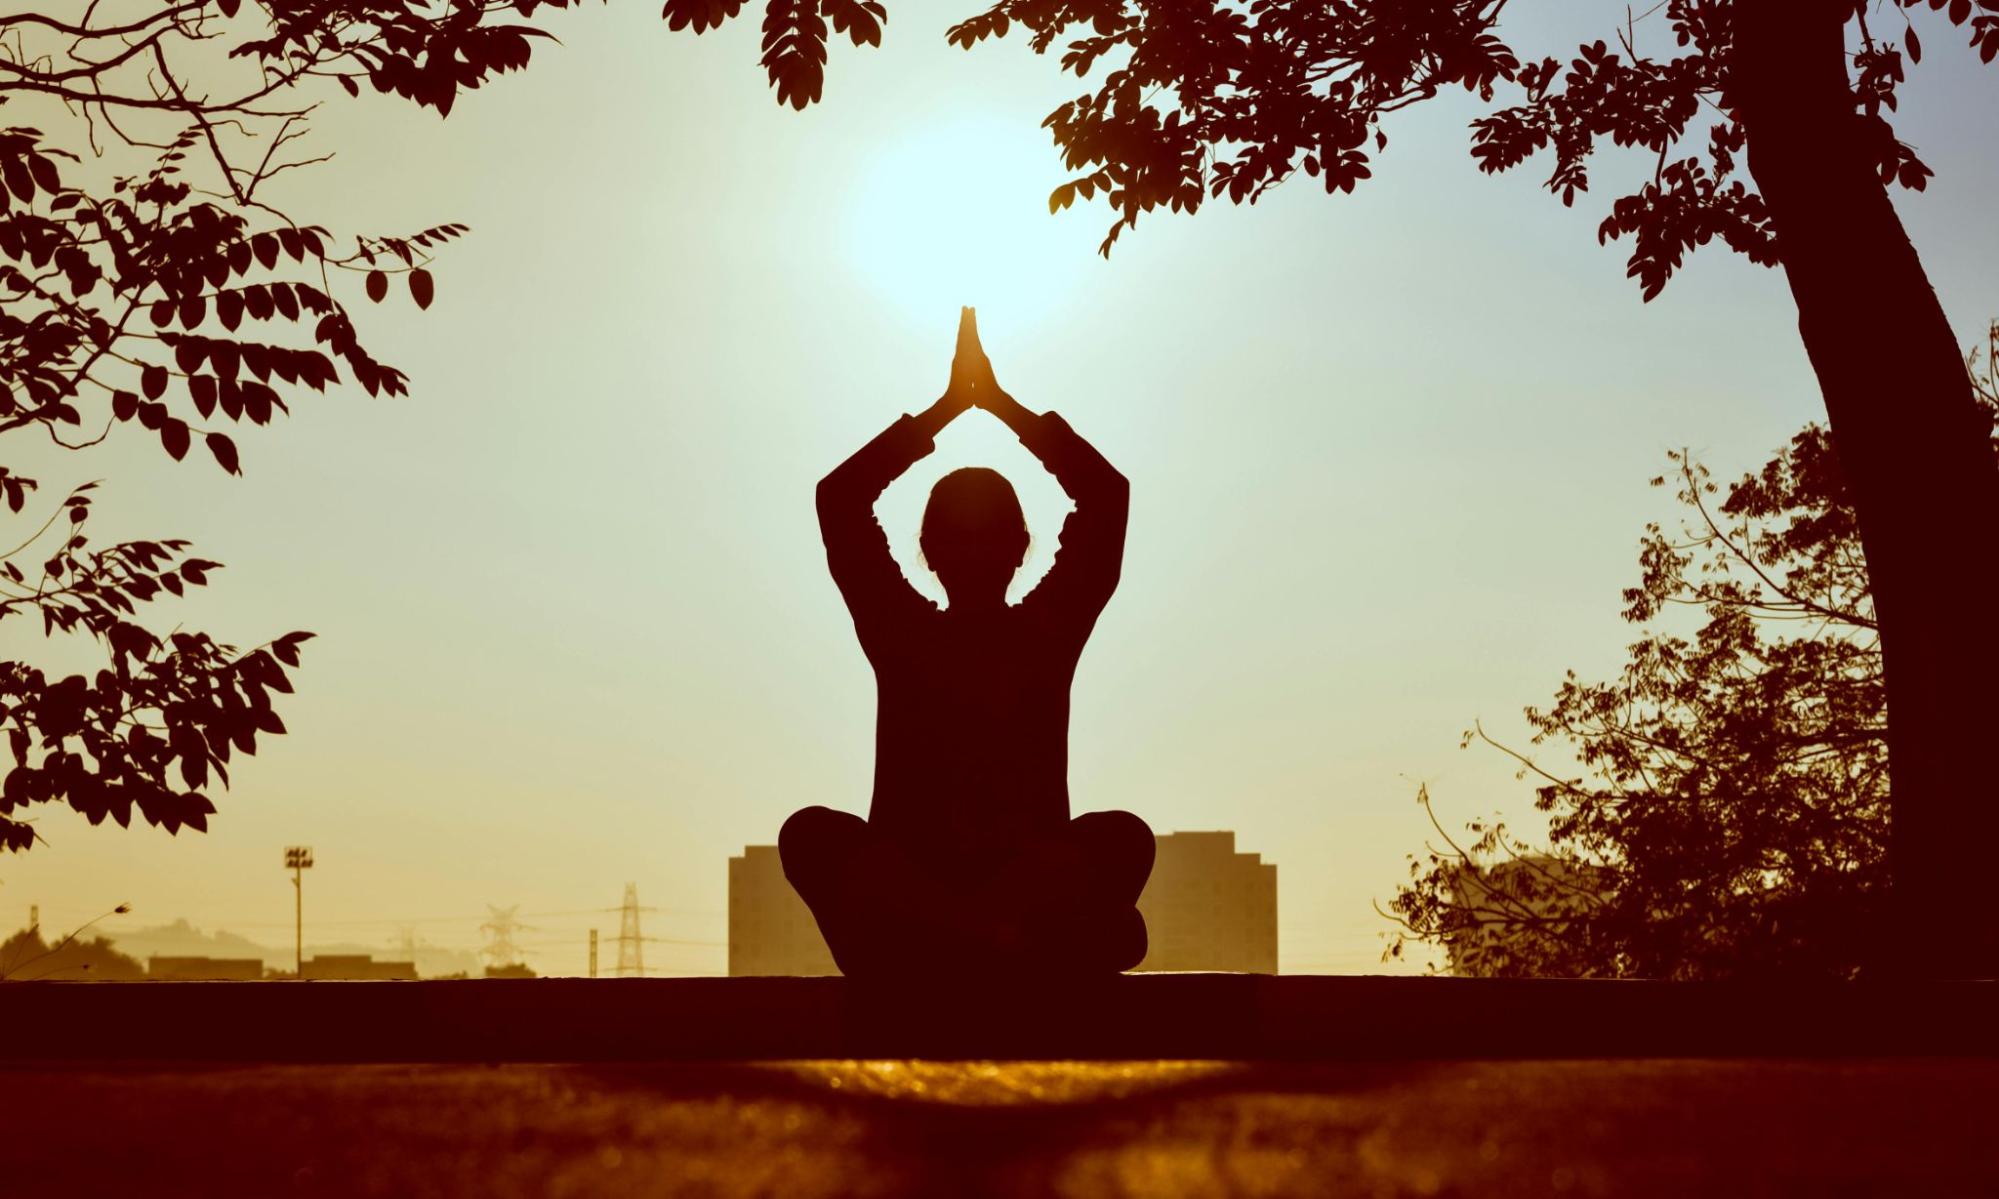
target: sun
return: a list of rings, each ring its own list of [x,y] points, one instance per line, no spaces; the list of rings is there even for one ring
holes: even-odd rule
[[[1050,216],[1047,195],[1065,177],[1056,151],[1033,122],[967,115],[940,120],[886,145],[864,168],[853,194],[849,225],[855,269],[891,306],[913,322],[928,326],[970,304],[1015,328],[1042,322],[1067,305],[1080,276],[1094,265],[1096,238],[1073,213]]]

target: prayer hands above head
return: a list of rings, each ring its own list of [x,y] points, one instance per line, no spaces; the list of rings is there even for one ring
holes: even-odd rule
[[[964,308],[961,313],[958,346],[953,368],[954,385],[962,378],[969,389],[972,404],[990,413],[1024,437],[1036,416],[1017,402],[998,383],[991,363],[979,339],[974,308]]]
[[[963,307],[947,391],[919,419],[919,426],[932,436],[969,408],[975,406],[985,409],[1024,436],[1034,415],[1016,402],[998,384],[991,364],[979,340],[974,308]]]
[[[973,310],[967,306],[962,309],[956,349],[946,390],[930,407],[916,417],[917,426],[927,435],[932,437],[974,405],[981,372],[979,364],[985,356],[978,345]]]
[[[990,360],[983,349],[978,333],[975,308],[961,308],[961,318],[953,367],[953,385],[967,390],[971,404],[991,410],[1006,397],[998,384]]]
[[[989,366],[982,366],[986,359],[977,337],[975,311],[969,307],[961,307],[961,315],[946,397],[961,411],[977,403],[977,395],[983,375],[989,374]]]

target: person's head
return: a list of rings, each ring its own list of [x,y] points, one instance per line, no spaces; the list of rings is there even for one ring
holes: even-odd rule
[[[968,466],[945,475],[934,486],[923,516],[920,544],[924,560],[941,581],[953,605],[1002,603],[1008,585],[1025,558],[1030,541],[1021,505],[1009,481],[994,469]]]

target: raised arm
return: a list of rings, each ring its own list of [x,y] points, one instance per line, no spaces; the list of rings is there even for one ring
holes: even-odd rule
[[[1085,633],[1118,587],[1129,511],[1129,484],[1126,478],[1052,410],[1016,425],[1011,421],[1023,444],[1049,469],[1076,506],[1064,521],[1051,570],[1022,603],[1032,607],[1044,607],[1079,622]]]
[[[908,582],[890,554],[887,539],[873,512],[880,494],[913,463],[933,451],[935,435],[972,404],[976,340],[969,308],[963,311],[947,392],[919,415],[901,417],[822,479],[817,488],[817,509],[830,569],[865,643],[883,623],[933,607]]]
[[[1076,621],[1086,634],[1119,582],[1129,507],[1129,484],[1125,477],[1055,412],[1033,413],[1000,388],[982,350],[977,351],[973,402],[1005,423],[1054,476],[1077,507],[1065,520],[1049,575],[1023,600],[1023,606],[1042,609]]]
[[[873,511],[882,492],[912,464],[933,451],[935,434],[968,406],[966,397],[949,392],[917,416],[903,415],[823,478],[817,486],[816,507],[830,570],[864,639],[880,621],[931,606],[908,582],[890,553],[887,539]]]

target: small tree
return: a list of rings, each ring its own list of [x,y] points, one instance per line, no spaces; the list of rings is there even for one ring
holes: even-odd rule
[[[132,981],[146,977],[146,968],[134,958],[117,950],[111,940],[100,935],[85,939],[82,935],[96,919],[49,944],[39,926],[24,927],[0,943],[0,982],[45,980],[86,981]],[[105,915],[122,914],[130,910],[122,903]]]
[[[1722,490],[1689,455],[1671,454],[1676,497],[1688,515],[1675,534],[1651,524],[1640,544],[1638,585],[1626,590],[1624,618],[1644,630],[1616,681],[1586,683],[1570,672],[1548,709],[1529,708],[1534,742],[1571,746],[1586,776],[1560,777],[1505,746],[1540,782],[1535,806],[1550,817],[1546,851],[1522,845],[1498,822],[1473,822],[1462,844],[1441,828],[1424,789],[1418,797],[1443,843],[1411,863],[1412,880],[1388,905],[1409,937],[1446,947],[1461,973],[1699,978],[1772,973],[1849,977],[1863,970],[1875,939],[1897,935],[1888,906],[1889,794],[1886,691],[1875,601],[1860,541],[1850,482],[1824,428],[1812,424],[1761,470]],[[1999,322],[1973,378],[1990,450],[1999,459],[1993,424],[1999,416]],[[1676,628],[1675,613],[1692,609],[1702,617],[1690,636]],[[1939,910],[1928,918],[1950,926],[1958,914]],[[1497,745],[1477,728],[1466,739]]]

